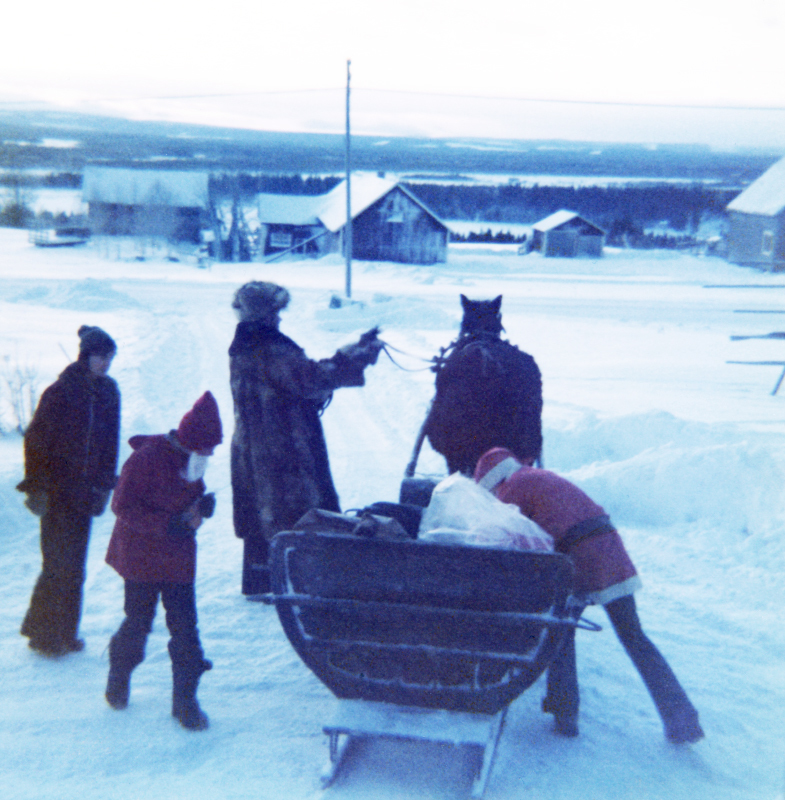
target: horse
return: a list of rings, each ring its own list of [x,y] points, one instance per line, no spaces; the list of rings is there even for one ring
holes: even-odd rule
[[[434,359],[435,393],[424,427],[425,434],[432,448],[446,459],[449,473],[458,472],[471,476],[479,457],[493,447],[506,447],[525,463],[540,463],[542,448],[542,383],[540,371],[533,357],[502,338],[501,308],[502,294],[492,300],[471,300],[460,294],[463,314],[459,336]]]

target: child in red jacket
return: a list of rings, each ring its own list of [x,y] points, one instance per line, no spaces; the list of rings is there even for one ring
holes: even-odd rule
[[[552,536],[556,550],[570,556],[575,566],[575,594],[588,604],[603,604],[618,637],[642,678],[663,721],[666,738],[673,743],[691,743],[703,737],[697,713],[667,662],[643,631],[637,613],[633,593],[640,585],[640,579],[619,535],[602,508],[572,483],[550,471],[536,468],[515,457],[511,451],[504,448],[492,448],[479,459],[474,474],[475,480],[504,502],[513,504]],[[577,736],[579,695],[577,679],[574,628],[566,636],[559,654],[549,668],[543,710],[554,714],[557,733],[567,736]]]
[[[216,402],[211,392],[206,392],[183,418],[177,430],[166,435],[136,436],[129,441],[134,451],[124,465],[113,497],[112,508],[117,518],[105,559],[125,580],[125,619],[109,644],[110,666],[105,698],[114,709],[124,709],[128,706],[131,671],[144,660],[146,640],[151,630],[159,597],[162,601],[171,638],[168,645],[173,671],[173,716],[186,728],[199,731],[207,728],[210,722],[196,700],[196,690],[202,673],[213,666],[205,659],[198,633],[194,586],[196,567],[196,532],[205,517],[213,516],[215,495],[206,493],[203,475],[207,459],[222,440],[222,427]]]

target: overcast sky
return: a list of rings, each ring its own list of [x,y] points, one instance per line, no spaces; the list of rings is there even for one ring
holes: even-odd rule
[[[564,137],[615,138],[637,113],[637,136],[658,141],[666,137],[694,141],[698,131],[730,125],[718,133],[730,142],[785,146],[785,2],[778,0],[658,0],[647,4],[628,0],[564,0],[530,3],[519,0],[398,0],[393,4],[362,0],[223,0],[217,3],[152,0],[110,4],[107,0],[39,0],[6,4],[2,16],[4,33],[0,56],[0,95],[7,99],[21,93],[63,103],[77,103],[89,98],[133,98],[114,108],[130,113],[189,119],[197,113],[218,124],[232,122],[263,128],[342,126],[347,59],[352,59],[352,87],[357,93],[357,132],[400,133],[400,129],[435,135],[527,136],[562,130]],[[777,111],[740,111],[718,117],[705,111],[670,112],[661,105],[781,109]],[[185,95],[232,95],[247,93],[243,98],[150,99]],[[402,92],[421,94],[420,111],[409,111]],[[478,113],[473,98],[499,98]],[[633,111],[640,106],[611,106],[607,103],[654,105],[662,110]],[[534,115],[548,125],[531,126]],[[522,101],[549,101],[532,106]]]

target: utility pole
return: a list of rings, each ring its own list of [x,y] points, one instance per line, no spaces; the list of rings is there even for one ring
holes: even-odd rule
[[[346,224],[344,230],[346,266],[346,285],[345,292],[347,298],[351,298],[351,274],[352,252],[352,238],[351,187],[351,160],[350,137],[350,69],[351,61],[347,59],[346,111],[346,153],[345,157],[346,179]]]

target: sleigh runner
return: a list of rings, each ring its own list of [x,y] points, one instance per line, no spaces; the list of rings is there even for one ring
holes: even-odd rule
[[[582,608],[571,601],[573,566],[568,558],[555,552],[530,552],[311,531],[292,531],[276,535],[270,556],[272,588],[268,601],[275,605],[285,634],[302,660],[341,702],[338,719],[324,727],[330,738],[331,764],[325,782],[334,779],[345,751],[338,739],[383,736],[449,741],[481,748],[482,756],[472,794],[482,795],[508,705],[538,679],[557,653],[565,629],[592,626],[579,620]],[[456,730],[469,731],[456,738]]]

